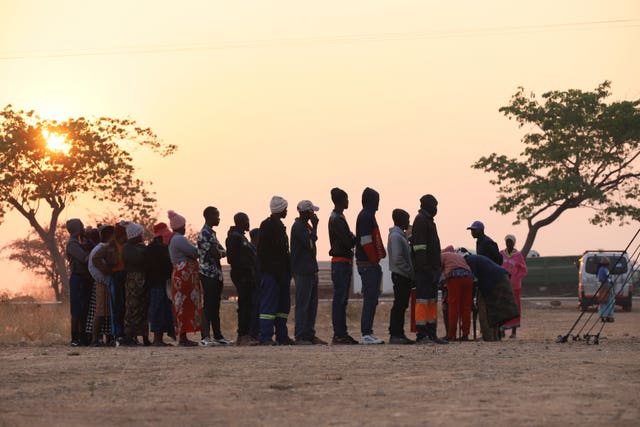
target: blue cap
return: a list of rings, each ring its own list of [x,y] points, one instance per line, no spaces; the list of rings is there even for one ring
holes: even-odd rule
[[[466,228],[469,230],[484,230],[484,224],[480,221],[475,221],[471,224],[472,225]]]

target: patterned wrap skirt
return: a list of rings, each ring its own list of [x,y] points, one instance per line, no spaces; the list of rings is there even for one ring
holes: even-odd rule
[[[521,325],[521,317],[519,316],[509,321],[500,327],[504,330],[514,328],[519,328]],[[513,289],[514,296],[516,301],[519,312],[521,313],[521,289]]]
[[[127,272],[125,287],[125,317],[124,322],[125,334],[129,336],[148,336],[149,291],[145,285],[145,276],[143,272]]]
[[[519,317],[520,313],[508,275],[506,273],[487,294],[483,295],[487,310],[487,314],[489,326],[493,328],[499,327],[508,322]]]
[[[175,331],[176,335],[191,332],[197,332],[201,330],[201,321],[203,302],[202,291],[198,269],[198,263],[195,261],[183,261],[174,264],[171,283],[172,285],[172,297],[175,325]]]

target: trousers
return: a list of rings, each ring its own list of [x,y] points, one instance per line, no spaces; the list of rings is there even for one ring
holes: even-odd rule
[[[272,340],[275,331],[276,341],[282,341],[288,339],[288,334],[287,321],[290,310],[291,303],[290,296],[290,277],[286,276],[282,277],[276,277],[267,273],[263,273],[260,288],[259,340],[262,342]]]

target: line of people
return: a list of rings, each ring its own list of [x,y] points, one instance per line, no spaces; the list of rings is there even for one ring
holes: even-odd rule
[[[318,268],[316,242],[318,238],[318,207],[306,199],[297,204],[297,215],[289,235],[282,221],[288,214],[288,201],[275,195],[270,202],[270,216],[251,232],[249,218],[245,213],[237,212],[223,247],[214,229],[220,222],[220,211],[210,205],[203,212],[205,222],[194,245],[185,237],[186,219],[174,211],[168,211],[169,224],[161,222],[153,226],[153,239],[145,246],[142,225],[126,221],[86,230],[80,219],[70,219],[66,225],[70,235],[66,251],[70,268],[71,345],[137,345],[139,336],[145,345],[165,346],[164,334],[176,339],[181,346],[229,345],[234,343],[223,336],[220,325],[220,304],[223,285],[221,258],[227,258],[238,297],[237,345],[322,345],[328,343],[316,335],[315,325],[318,305]],[[478,220],[469,227],[477,241],[477,255],[447,247],[442,252],[435,222],[438,202],[433,195],[425,195],[420,200],[420,209],[411,227],[409,213],[400,209],[394,209],[386,250],[376,219],[380,196],[374,189],[366,188],[362,194],[362,205],[353,234],[343,213],[349,206],[348,194],[340,188],[333,188],[330,193],[334,206],[328,221],[333,289],[332,318],[334,345],[383,344],[383,340],[374,335],[373,327],[382,281],[380,261],[388,255],[394,291],[389,330],[391,344],[443,344],[453,339],[468,340],[473,289],[478,288],[478,307],[482,337],[488,341],[499,339],[505,329],[519,327],[519,293],[516,285],[526,273],[524,259],[514,247],[515,237],[507,236],[507,248],[500,254],[495,243],[484,234],[484,226]],[[346,315],[354,263],[362,282],[361,338],[357,341],[349,334]],[[404,319],[411,292],[416,287],[415,321],[417,331],[416,340],[409,339],[404,333]],[[444,282],[447,290],[444,339],[437,337],[438,285]],[[295,285],[295,315],[294,338],[289,337],[287,321],[291,306],[290,295],[291,278]],[[187,333],[201,333],[200,343],[190,340]],[[150,326],[154,341],[148,338]]]

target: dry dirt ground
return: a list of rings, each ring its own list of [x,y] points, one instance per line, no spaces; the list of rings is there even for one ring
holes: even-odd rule
[[[0,426],[151,425],[199,426],[204,425],[270,425],[279,426],[314,425],[626,425],[640,426],[640,311],[617,313],[617,321],[604,329],[605,339],[597,346],[581,343],[555,344],[555,336],[566,331],[578,313],[574,302],[553,308],[548,302],[524,302],[523,327],[517,339],[493,343],[473,342],[434,346],[343,346],[188,348],[70,348],[63,343],[66,338],[35,339],[0,345]],[[375,332],[386,339],[390,302],[379,305]],[[317,335],[329,339],[329,303],[321,303]],[[353,335],[358,337],[359,302],[350,305],[349,324]],[[234,305],[223,304],[223,318],[228,337],[233,329]]]

